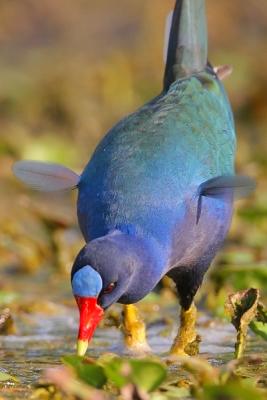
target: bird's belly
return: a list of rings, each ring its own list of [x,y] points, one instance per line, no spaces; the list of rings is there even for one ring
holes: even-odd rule
[[[216,254],[223,244],[229,229],[232,217],[233,207],[233,202],[231,198],[211,198],[205,197],[203,199],[200,219],[197,223],[197,205],[192,205],[187,208],[186,218],[180,225],[176,227],[172,247],[171,255],[167,269],[168,270],[178,267],[184,267],[189,268],[197,266],[204,269],[208,268]]]

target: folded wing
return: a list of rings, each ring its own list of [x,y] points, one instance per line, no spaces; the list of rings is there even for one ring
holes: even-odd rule
[[[222,197],[226,194],[232,195],[234,199],[242,198],[247,196],[255,190],[256,186],[256,182],[252,178],[245,176],[240,176],[236,175],[234,176],[221,176],[213,178],[207,181],[200,185],[198,193],[197,222],[198,223],[201,216],[202,198],[205,197]]]

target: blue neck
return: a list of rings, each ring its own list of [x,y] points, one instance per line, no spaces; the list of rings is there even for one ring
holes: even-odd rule
[[[166,263],[167,258],[164,251],[153,238],[142,238],[116,230],[91,241],[85,246],[77,257],[72,270],[72,277],[81,268],[86,265],[90,265],[99,273],[102,278],[104,288],[109,282],[121,281],[121,289],[119,297],[115,300],[124,303],[134,303],[141,299],[153,289],[165,273]]]
[[[133,272],[127,291],[121,298],[119,302],[128,304],[137,302],[151,292],[160,280],[166,274],[167,255],[163,248],[153,238],[147,239],[143,239],[129,235],[127,238],[129,254],[132,254],[136,261],[136,267]]]

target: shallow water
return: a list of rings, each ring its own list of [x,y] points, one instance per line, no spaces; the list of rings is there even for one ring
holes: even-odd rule
[[[72,301],[68,283],[63,282],[59,279],[58,283],[49,286],[49,291],[34,284],[30,297],[26,293],[20,301],[27,304],[25,313],[25,306],[13,313],[17,331],[17,335],[1,336],[0,365],[1,370],[18,378],[21,383],[14,383],[2,384],[0,393],[6,399],[30,398],[34,385],[38,383],[44,369],[58,365],[63,355],[75,353],[75,340],[78,321],[76,307]],[[202,341],[200,349],[202,357],[209,359],[213,365],[221,365],[233,359],[235,336],[234,328],[228,323],[219,321],[212,321],[208,315],[200,312],[198,331],[202,337]],[[148,326],[148,340],[154,354],[163,357],[165,356],[177,331],[176,319],[178,314],[177,306],[171,304],[154,310],[155,319],[151,318],[148,306],[141,307],[143,314],[150,322]],[[92,357],[97,357],[105,352],[113,352],[123,355],[122,337],[120,330],[114,327],[98,328],[87,354]],[[267,358],[265,354],[267,350],[267,343],[253,336],[250,338],[247,354],[259,354],[263,360],[263,364],[267,365]],[[256,376],[259,372],[259,366],[250,365],[245,373],[250,376]],[[23,286],[23,280],[17,284],[19,292]],[[267,372],[261,374],[263,380],[267,381]],[[120,311],[120,306],[115,306],[115,311]],[[43,312],[38,312],[38,308],[42,309],[45,304]],[[168,315],[169,321],[161,318]],[[34,310],[29,312],[28,308],[32,306]],[[180,373],[175,368],[172,373]]]

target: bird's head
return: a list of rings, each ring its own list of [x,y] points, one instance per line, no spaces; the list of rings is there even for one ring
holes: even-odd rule
[[[130,249],[127,241],[120,235],[113,234],[106,237],[94,240],[85,246],[76,258],[72,271],[72,290],[78,306],[80,314],[80,321],[77,350],[79,355],[84,355],[87,349],[89,342],[93,335],[96,328],[104,314],[104,310],[117,301],[127,302],[128,289],[137,268],[137,262],[135,252]]]

